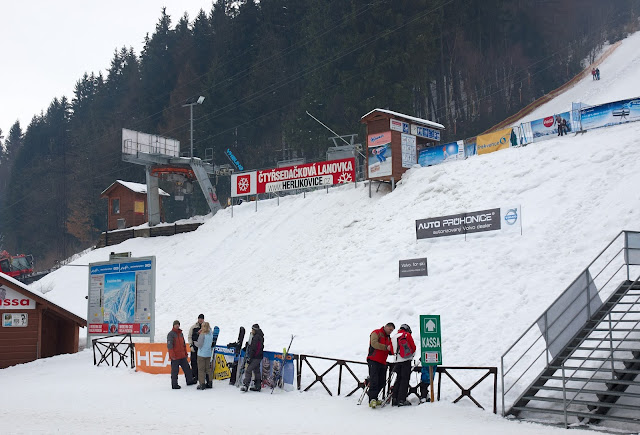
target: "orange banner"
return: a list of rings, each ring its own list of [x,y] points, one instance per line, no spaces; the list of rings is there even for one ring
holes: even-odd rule
[[[496,132],[483,135],[477,136],[476,142],[477,154],[480,155],[489,153],[500,150],[507,149],[511,146],[517,146],[517,138],[511,127],[504,129]]]
[[[135,343],[135,370],[147,373],[156,374],[171,374],[171,362],[166,343]],[[188,360],[190,363],[190,347],[187,343]],[[180,373],[183,373],[180,368]]]

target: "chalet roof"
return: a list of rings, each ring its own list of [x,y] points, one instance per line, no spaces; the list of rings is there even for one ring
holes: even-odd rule
[[[394,117],[403,119],[418,124],[442,130],[446,128],[443,125],[435,122],[419,118],[388,110],[384,109],[377,108],[364,115],[361,119],[362,123],[372,120],[377,117],[382,117],[379,115],[383,114],[390,115]]]
[[[107,196],[114,187],[119,184],[132,191],[137,193],[146,194],[147,192],[147,186],[146,184],[131,182],[121,180],[117,180],[113,183],[101,193],[101,196]],[[170,196],[168,193],[161,189],[159,189],[160,196]]]
[[[68,318],[80,326],[84,327],[88,324],[81,313],[75,313],[51,301],[49,297],[42,293],[33,291],[23,283],[0,272],[0,284],[10,288],[36,301],[36,302],[44,305],[61,315]]]

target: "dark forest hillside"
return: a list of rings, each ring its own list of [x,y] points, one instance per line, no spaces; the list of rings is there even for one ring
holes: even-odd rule
[[[106,203],[98,195],[116,179],[144,182],[143,167],[121,162],[121,128],[125,128],[177,138],[185,151],[189,145],[189,109],[182,106],[188,97],[205,95],[205,104],[194,107],[195,155],[203,157],[206,148],[213,148],[215,163],[228,163],[223,153],[229,146],[247,169],[270,167],[283,158],[321,159],[329,145],[328,132],[304,113],[308,111],[341,134],[365,134],[359,118],[374,108],[387,108],[445,124],[444,140],[462,139],[480,133],[570,79],[592,61],[606,41],[614,42],[637,30],[640,0],[599,1],[595,0],[413,0],[279,0],[241,1],[215,0],[210,10],[203,10],[195,17],[169,17],[162,10],[155,29],[149,29],[142,54],[125,47],[116,49],[104,72],[88,72],[77,80],[74,95],[59,97],[26,125],[14,124],[0,148],[0,248],[33,254],[43,268],[93,244],[106,224]],[[206,206],[195,193],[189,202],[165,201],[168,220],[206,213]],[[228,196],[228,179],[217,180],[221,198]]]

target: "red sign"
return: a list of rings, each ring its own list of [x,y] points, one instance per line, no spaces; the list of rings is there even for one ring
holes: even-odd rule
[[[355,158],[344,159],[306,164],[269,170],[257,171],[257,193],[263,193],[297,189],[315,187],[321,187],[339,184],[350,183],[355,181]],[[239,189],[240,181],[237,181]]]
[[[91,334],[105,334],[109,332],[109,325],[107,324],[89,324],[88,327],[88,333]]]
[[[548,128],[552,126],[553,126],[554,122],[554,118],[555,117],[552,116],[544,118],[543,123],[544,126]]]
[[[107,323],[93,323],[88,325],[88,334],[115,334],[123,334],[129,333],[133,334],[141,334],[141,324],[137,323],[126,323],[114,324],[110,325]],[[149,334],[149,326],[145,324],[142,327],[142,334]]]

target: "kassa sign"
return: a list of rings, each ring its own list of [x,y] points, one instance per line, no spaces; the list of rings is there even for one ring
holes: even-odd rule
[[[35,301],[23,295],[4,285],[0,285],[0,307],[4,309],[35,309],[36,307]]]
[[[231,193],[233,197],[307,188],[320,187],[355,182],[355,158],[344,159],[312,163],[274,169],[257,171],[232,175],[231,184]]]

